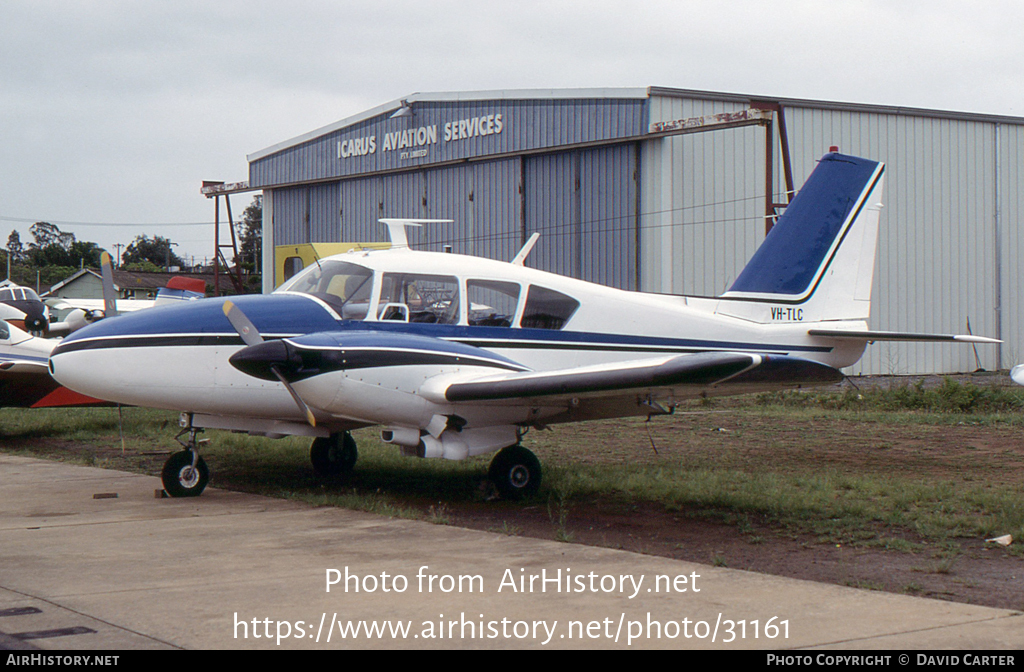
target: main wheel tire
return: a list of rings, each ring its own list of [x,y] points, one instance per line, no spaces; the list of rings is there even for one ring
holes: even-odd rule
[[[534,454],[520,445],[516,444],[503,449],[496,454],[491,463],[489,470],[489,477],[503,499],[516,500],[533,495],[538,491],[541,481],[542,474],[540,462]]]
[[[345,432],[338,434],[333,434],[329,437],[317,437],[311,446],[310,457],[314,470],[317,475],[326,477],[344,475],[352,471],[358,458],[358,452],[356,442],[349,432]]]
[[[193,456],[191,451],[184,450],[179,452],[172,454],[165,464],[162,471],[162,480],[165,491],[172,497],[192,497],[199,496],[205,488],[209,480],[209,469],[201,456],[197,459],[196,468],[192,468]]]

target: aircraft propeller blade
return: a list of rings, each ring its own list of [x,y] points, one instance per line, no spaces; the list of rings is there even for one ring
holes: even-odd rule
[[[111,259],[109,253],[103,252],[101,256],[101,273],[103,290],[104,306],[104,317],[110,317],[118,315],[116,304],[116,294],[113,283]]]
[[[264,340],[254,325],[239,307],[229,300],[222,305],[222,310],[234,329],[238,332],[246,346],[252,346],[262,344]],[[297,393],[275,363],[270,369],[285,387],[304,415],[310,426],[316,426],[315,417],[308,406]]]
[[[247,346],[257,345],[264,342],[264,340],[256,328],[246,315],[234,303],[229,300],[224,303],[222,308],[225,315],[233,327],[238,333]]]
[[[270,367],[270,369],[282,383],[290,394],[300,409],[304,414],[309,425],[315,427],[316,425],[315,418],[308,406],[300,397],[275,364]]]

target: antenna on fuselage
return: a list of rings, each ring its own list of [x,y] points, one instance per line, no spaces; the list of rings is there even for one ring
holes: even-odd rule
[[[527,258],[540,236],[539,232],[534,232],[526,242],[510,263],[519,266],[523,266],[526,258]]]
[[[423,224],[438,223],[453,223],[454,220],[446,219],[418,219],[396,218],[382,218],[378,221],[388,226],[389,238],[393,249],[398,248],[409,248],[406,227],[410,226],[415,226],[419,227]]]

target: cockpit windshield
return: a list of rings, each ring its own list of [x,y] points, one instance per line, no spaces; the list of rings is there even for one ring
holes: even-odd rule
[[[367,314],[373,286],[373,272],[369,269],[346,261],[328,260],[309,266],[279,287],[275,292],[300,292],[319,298],[328,304],[344,319],[364,319]]]
[[[15,287],[17,288],[6,288],[0,291],[0,301],[39,301],[40,299],[36,292],[29,288]]]

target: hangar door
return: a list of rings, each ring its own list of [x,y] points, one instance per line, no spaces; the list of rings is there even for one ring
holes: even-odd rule
[[[530,266],[610,286],[631,290],[637,288],[637,148],[634,143],[525,158],[525,237],[537,231],[542,236],[527,262]]]
[[[386,228],[377,221],[385,217],[399,218],[452,219],[451,224],[430,224],[409,231],[410,244],[416,248],[440,251],[449,245],[454,252],[492,258],[510,260],[522,245],[522,238],[519,159],[503,159],[434,169],[347,180],[341,183],[341,233],[343,242],[382,242],[387,240]]]
[[[300,244],[314,242],[340,242],[339,192],[337,183],[273,189],[274,206],[273,215],[275,245]]]

